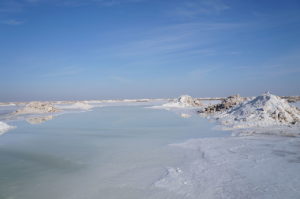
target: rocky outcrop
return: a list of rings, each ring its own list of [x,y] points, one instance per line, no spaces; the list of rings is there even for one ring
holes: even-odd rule
[[[281,96],[282,99],[286,99],[289,103],[292,103],[300,101],[300,96]]]
[[[224,111],[229,109],[237,105],[246,100],[246,98],[240,97],[241,96],[237,94],[237,95],[230,96],[224,99],[221,103],[209,106],[204,108],[204,109],[198,112],[202,113],[211,113]]]

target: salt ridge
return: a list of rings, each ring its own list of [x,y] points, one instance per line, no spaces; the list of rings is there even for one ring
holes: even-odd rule
[[[63,105],[58,105],[57,107],[64,110],[71,109],[89,110],[95,107],[89,104],[90,103],[82,102],[77,102],[75,103]]]

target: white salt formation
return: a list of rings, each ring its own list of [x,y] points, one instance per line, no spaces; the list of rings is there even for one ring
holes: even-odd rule
[[[15,127],[9,125],[5,123],[0,121],[0,135],[5,133],[7,131]]]
[[[57,112],[60,110],[56,108],[55,108],[52,103],[46,102],[31,102],[27,104],[26,103],[25,107],[16,111],[15,114],[34,114],[51,113]]]
[[[68,110],[68,109],[75,110],[89,110],[95,107],[91,105],[86,102],[83,102],[79,101],[74,103],[62,105],[58,105],[59,108],[65,110],[65,109]]]
[[[74,104],[74,107],[77,107],[79,109],[88,110],[93,108],[94,107],[89,104],[84,102],[78,102]]]
[[[173,107],[177,108],[192,107],[198,107],[202,105],[202,102],[201,104],[200,100],[194,98],[188,95],[183,95],[181,96],[177,99],[171,102],[164,104],[163,107]]]
[[[300,111],[297,107],[292,106],[285,100],[277,96],[267,93],[262,95],[233,107],[227,111],[217,115],[217,118],[220,119],[221,123],[227,126],[234,128],[239,128],[262,127],[274,125],[290,125],[299,124],[300,120]]]

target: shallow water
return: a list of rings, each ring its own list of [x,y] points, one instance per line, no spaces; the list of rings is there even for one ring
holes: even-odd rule
[[[17,110],[23,106],[15,106],[11,105],[13,106],[0,106],[0,120],[6,119],[4,118],[8,115],[6,114],[9,114]]]
[[[148,109],[141,106],[120,106],[118,107],[106,107],[98,108],[93,111],[60,115],[54,119],[38,125],[31,125],[23,121],[15,122],[17,128],[8,132],[0,137],[0,198],[45,199],[61,198],[65,199],[82,198],[92,199],[97,198],[173,198],[180,197],[157,187],[153,184],[165,174],[166,167],[174,167],[182,161],[184,154],[179,150],[170,149],[169,144],[181,142],[191,138],[224,136],[229,133],[212,130],[214,124],[200,117],[182,118],[177,114],[163,110]]]

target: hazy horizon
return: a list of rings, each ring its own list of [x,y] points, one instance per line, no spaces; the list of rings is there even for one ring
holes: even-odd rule
[[[280,1],[253,1],[249,2],[232,0],[188,0],[184,1],[174,0],[159,1],[141,0],[2,0],[0,4],[0,86],[1,92],[0,101],[63,100],[145,98],[157,98],[176,97],[183,94],[187,94],[197,97],[221,97],[239,93],[243,96],[255,96],[267,91],[279,95],[300,95],[300,36],[300,2],[296,0]]]

